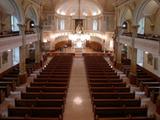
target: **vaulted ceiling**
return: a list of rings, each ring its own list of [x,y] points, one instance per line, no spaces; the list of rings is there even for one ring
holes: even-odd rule
[[[102,9],[102,12],[113,12],[114,10],[114,5],[113,5],[116,0],[80,0],[83,4],[82,8],[83,6],[85,9],[85,11],[91,11],[93,8],[98,6],[99,9]],[[68,2],[69,4],[70,5],[66,6],[66,10],[69,10],[68,6],[69,7],[75,6],[74,7],[75,9],[77,5],[75,5],[77,0],[31,0],[33,1],[43,5],[44,10],[49,11],[56,11],[58,5],[59,7],[61,3],[62,4],[63,4]]]

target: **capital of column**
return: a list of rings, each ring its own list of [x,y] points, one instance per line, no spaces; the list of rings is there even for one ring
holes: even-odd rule
[[[154,24],[151,24],[150,27],[152,31],[154,30],[155,26]]]
[[[34,27],[36,32],[40,32],[42,29],[43,28],[42,25],[35,25],[35,27]]]
[[[26,25],[24,24],[17,24],[21,32],[25,32]]]
[[[116,30],[117,28],[117,33],[120,34],[122,32],[123,28],[122,26],[117,26]]]
[[[132,25],[131,30],[132,28],[132,33],[137,33],[139,25]]]

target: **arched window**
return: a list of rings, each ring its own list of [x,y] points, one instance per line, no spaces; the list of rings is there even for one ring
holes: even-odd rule
[[[19,47],[15,48],[14,48],[12,52],[13,65],[14,65],[18,64],[20,60],[19,51]]]
[[[96,31],[98,30],[98,25],[97,20],[93,20],[93,30]]]
[[[64,30],[65,28],[65,21],[64,20],[60,20],[60,30]]]
[[[17,18],[15,16],[11,16],[11,30],[14,31],[19,31],[18,22]]]
[[[145,18],[143,18],[145,17],[141,18],[138,24],[139,25],[137,33],[140,34],[144,34],[144,31],[145,27],[144,29],[145,25]]]

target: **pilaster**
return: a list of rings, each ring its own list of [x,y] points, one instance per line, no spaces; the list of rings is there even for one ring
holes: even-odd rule
[[[26,82],[27,78],[26,63],[26,47],[25,32],[25,28],[26,26],[22,24],[18,24],[20,30],[20,34],[22,37],[22,46],[20,46],[20,56],[19,71],[19,80],[20,84],[22,84]]]
[[[40,26],[35,26],[35,27],[37,34],[37,38],[38,38],[36,42],[35,49],[36,47],[35,52],[35,63],[37,64],[37,68],[41,67],[41,61],[42,63],[41,58],[42,54],[41,51],[42,53],[41,49],[42,37],[42,27]]]
[[[139,26],[138,25],[134,25],[133,27],[132,25],[132,39],[131,54],[131,65],[129,77],[130,79],[130,83],[132,84],[136,84],[137,70],[137,49],[135,47],[135,39],[137,36],[137,31]]]

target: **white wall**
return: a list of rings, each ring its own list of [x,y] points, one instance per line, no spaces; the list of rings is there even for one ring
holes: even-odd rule
[[[8,54],[8,63],[7,61],[4,65],[2,62],[3,61],[2,58],[3,52],[0,52],[0,73],[8,69],[12,66],[12,52],[10,51],[11,52],[6,51]]]
[[[144,52],[142,50],[138,49],[137,50],[137,64],[141,66],[143,66],[143,63],[144,59],[143,61],[144,57]]]
[[[146,68],[146,69],[160,77],[160,56],[157,56],[153,55],[153,58],[152,65],[148,63],[148,57],[147,56],[149,55],[144,53],[144,63],[143,67]],[[154,67],[154,63],[155,65],[154,60],[156,57],[158,60],[158,67],[157,65],[158,70],[155,70]]]

